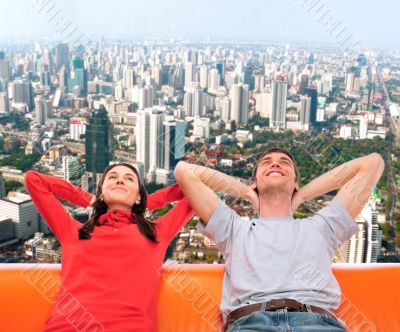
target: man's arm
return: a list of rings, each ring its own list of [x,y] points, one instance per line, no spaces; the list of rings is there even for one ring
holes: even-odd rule
[[[176,180],[192,207],[206,225],[217,208],[219,201],[218,197],[213,191],[219,191],[249,200],[255,205],[258,206],[258,197],[254,190],[249,186],[232,177],[206,167],[191,164],[181,161],[175,168],[175,174]]]
[[[306,201],[336,189],[340,189],[336,197],[347,210],[354,220],[365,205],[373,189],[381,176],[384,169],[384,162],[381,156],[377,152],[372,154],[349,161],[331,170],[312,181],[308,184],[300,189],[295,195],[292,200],[294,210],[302,201]]]

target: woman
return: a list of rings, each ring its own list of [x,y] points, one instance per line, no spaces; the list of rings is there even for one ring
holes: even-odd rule
[[[147,193],[134,167],[125,163],[108,165],[98,185],[95,197],[64,180],[32,171],[27,172],[25,178],[26,187],[36,207],[62,245],[62,273],[61,286],[51,313],[43,332],[65,332],[76,331],[95,332],[102,331],[109,332],[156,331],[156,307],[160,276],[158,272],[161,267],[165,252],[169,243],[179,230],[193,215],[192,210],[177,184],[163,189],[147,197]],[[55,197],[66,200],[83,207],[93,206],[93,212],[88,222],[84,226],[71,217]],[[180,199],[178,204],[156,222],[147,221],[144,216],[146,207],[151,210]]]

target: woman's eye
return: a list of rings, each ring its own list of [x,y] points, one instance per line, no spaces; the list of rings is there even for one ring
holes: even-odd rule
[[[133,181],[133,178],[126,178],[130,181]]]

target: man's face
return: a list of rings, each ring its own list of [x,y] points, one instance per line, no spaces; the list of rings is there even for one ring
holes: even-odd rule
[[[255,181],[259,194],[267,193],[271,191],[276,192],[276,190],[289,193],[287,195],[292,195],[295,188],[297,188],[295,168],[293,161],[286,154],[279,152],[271,152],[264,156],[260,161],[258,165]]]

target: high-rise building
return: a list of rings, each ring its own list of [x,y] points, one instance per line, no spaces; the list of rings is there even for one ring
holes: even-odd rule
[[[35,116],[36,122],[37,122],[42,125],[44,125],[51,114],[51,109],[52,105],[50,100],[43,99],[40,95],[35,98]]]
[[[304,93],[304,89],[308,87],[309,85],[309,75],[304,74],[300,76],[302,77],[301,78],[299,90],[300,93]]]
[[[148,181],[151,182],[155,181],[155,170],[162,167],[163,159],[163,130],[164,114],[162,111],[155,109],[147,109],[137,111],[136,134],[136,158],[137,162],[143,164],[145,176]]]
[[[254,91],[257,92],[263,92],[265,87],[265,76],[261,74],[258,74],[254,76]]]
[[[56,60],[57,70],[60,70],[62,66],[68,67],[69,63],[69,49],[68,44],[64,43],[61,43],[56,46]]]
[[[2,198],[6,196],[6,191],[4,178],[2,173],[0,171],[0,198]]]
[[[185,65],[184,76],[184,85],[185,89],[191,88],[192,86],[192,82],[196,81],[195,80],[195,64],[192,62],[187,62]]]
[[[40,83],[42,87],[49,87],[51,86],[51,82],[50,73],[49,71],[43,71],[41,72],[40,73]]]
[[[356,72],[353,68],[346,73],[345,80],[346,87],[345,89],[345,93],[349,95],[357,95],[359,94],[360,84],[360,76],[358,72]]]
[[[82,59],[75,56],[71,61],[71,67],[70,78],[68,81],[68,92],[78,92],[78,97],[83,97],[87,96],[88,88],[88,75],[87,71],[84,67],[84,63]]]
[[[8,60],[0,59],[0,78],[4,80],[6,82],[10,81],[11,77],[10,67],[9,62]]]
[[[62,166],[64,175],[64,179],[68,181],[79,178],[81,174],[82,168],[79,162],[78,157],[72,156],[63,156],[62,159]]]
[[[269,126],[273,128],[286,128],[286,115],[287,99],[288,81],[272,81],[272,109],[270,121]]]
[[[33,105],[33,92],[31,82],[27,79],[21,79],[13,82],[13,99],[14,103],[23,103],[27,105],[29,109],[32,109]]]
[[[8,96],[7,92],[0,92],[0,117],[8,116],[9,114],[9,103]]]
[[[260,92],[256,97],[256,112],[263,118],[271,118],[272,106],[272,93],[270,92]]]
[[[210,118],[207,118],[195,117],[193,127],[193,136],[197,137],[198,138],[208,139],[209,138],[210,126]]]
[[[152,86],[146,86],[142,88],[139,88],[138,95],[138,103],[139,109],[144,109],[149,108],[153,106],[153,90]]]
[[[7,245],[13,242],[17,242],[18,241],[15,237],[14,223],[12,219],[9,217],[0,215],[0,247]]]
[[[224,97],[226,98],[221,99],[219,103],[220,115],[221,119],[226,123],[230,121],[231,117],[231,102],[228,97]]]
[[[216,92],[218,89],[219,84],[220,80],[218,70],[216,69],[212,69],[210,72],[210,78],[208,87],[208,91],[211,92]]]
[[[221,61],[216,64],[216,69],[218,70],[219,76],[220,82],[219,80],[219,85],[222,86],[226,83],[224,82],[225,74],[225,61]]]
[[[370,200],[362,210],[360,214],[356,219],[359,228],[359,232],[351,237],[349,240],[344,243],[340,249],[340,253],[344,256],[344,260],[349,263],[376,263],[380,254],[382,237],[382,232],[379,228],[378,223],[378,213],[373,200]]]
[[[205,94],[204,94],[202,89],[200,88],[198,89],[189,89],[185,92],[184,99],[184,109],[186,113],[186,116],[194,117],[195,116],[200,116],[204,114],[204,104]]]
[[[204,114],[204,97],[203,90],[201,89],[195,89],[194,92],[193,97],[193,101],[192,105],[193,109],[193,115],[196,116],[200,116]]]
[[[173,171],[179,160],[183,159],[185,152],[185,121],[164,121],[163,126],[163,134],[162,138],[163,144],[162,143],[163,151],[163,168],[169,171]]]
[[[89,123],[86,125],[85,140],[86,166],[86,170],[95,174],[102,173],[112,159],[112,126],[108,118],[107,112],[104,106],[101,105],[99,109],[93,111],[89,119]]]
[[[303,89],[303,93],[311,98],[310,111],[310,122],[311,124],[315,124],[317,121],[317,116],[318,100],[318,96],[317,89],[314,87],[307,87]]]
[[[194,116],[193,109],[193,99],[194,93],[192,90],[188,90],[190,91],[185,92],[184,97],[184,102],[183,104],[186,115],[191,117]]]
[[[15,237],[19,239],[26,239],[34,235],[38,230],[38,219],[39,215],[34,205],[30,196],[22,193],[15,193],[0,199],[0,215],[9,217],[13,221],[15,229]]]
[[[134,69],[126,66],[125,65],[122,71],[122,83],[124,88],[129,89],[133,88],[134,84],[135,86],[136,81]]]
[[[254,90],[254,86],[255,86],[254,82],[254,78],[253,74],[254,70],[254,66],[252,64],[248,64],[244,66],[243,81],[244,84],[248,85],[248,86],[251,91]]]
[[[311,97],[305,95],[301,95],[300,98],[300,103],[301,101],[300,108],[300,123],[304,125],[305,125],[310,123],[310,119],[311,101]]]
[[[70,138],[74,140],[79,140],[83,138],[85,134],[86,130],[86,126],[87,122],[86,123],[86,118],[82,117],[74,117],[70,119],[70,127],[69,125]]]
[[[200,87],[203,89],[207,89],[208,87],[209,74],[209,70],[208,66],[204,65],[200,67]]]
[[[365,139],[367,138],[368,128],[368,115],[361,117],[359,121],[359,138],[361,139]]]
[[[249,104],[248,100],[249,98],[249,86],[246,84],[233,84],[231,91],[231,120],[233,120],[237,123],[247,124],[248,120],[248,116]]]

